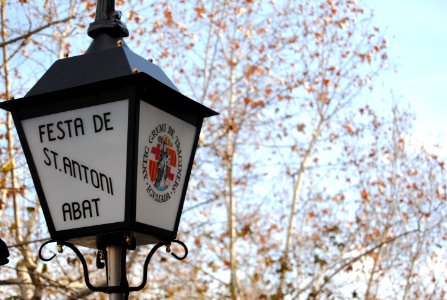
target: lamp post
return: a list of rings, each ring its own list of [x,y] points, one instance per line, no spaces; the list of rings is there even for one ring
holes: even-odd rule
[[[56,61],[42,77],[23,98],[0,103],[0,107],[11,112],[43,211],[52,240],[44,243],[38,253],[42,260],[52,260],[42,255],[42,250],[49,242],[57,242],[59,252],[64,245],[70,248],[77,254],[83,265],[86,284],[92,290],[112,293],[111,299],[121,299],[123,295],[143,288],[146,282],[146,271],[150,258],[159,247],[175,242],[184,247],[186,253],[182,258],[173,253],[174,258],[183,259],[187,254],[185,243],[175,240],[203,119],[218,114],[183,95],[159,67],[132,52],[122,39],[128,35],[128,30],[120,20],[121,13],[115,11],[114,1],[98,0],[95,22],[90,25],[88,32],[93,41],[85,54]],[[135,287],[128,287],[125,271],[126,251],[145,244],[156,244],[146,259],[142,285]],[[76,245],[98,249],[98,267],[107,266],[108,287],[95,287],[89,282],[87,265]]]

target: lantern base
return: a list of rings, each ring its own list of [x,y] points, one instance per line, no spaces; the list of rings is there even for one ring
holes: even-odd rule
[[[124,236],[128,239],[131,238],[135,240],[135,245],[140,246],[152,244],[156,244],[162,241],[167,241],[172,239],[166,239],[158,238],[152,235],[149,235],[136,232],[125,231],[123,232],[115,232],[93,236],[89,236],[77,238],[68,239],[66,241],[72,244],[88,248],[95,249],[101,249],[108,239],[116,240],[116,236]],[[54,238],[54,240],[59,240],[58,238]],[[128,248],[132,250],[136,248]]]

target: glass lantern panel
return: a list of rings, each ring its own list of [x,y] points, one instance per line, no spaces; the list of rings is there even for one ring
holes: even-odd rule
[[[87,227],[124,221],[125,215],[125,192],[128,124],[128,99],[114,102],[23,120],[22,124],[45,196],[56,231]]]
[[[183,190],[188,166],[190,160],[197,128],[186,122],[141,100],[140,105],[139,139],[138,146],[137,188],[136,221],[141,223],[170,231],[174,231],[175,224]]]

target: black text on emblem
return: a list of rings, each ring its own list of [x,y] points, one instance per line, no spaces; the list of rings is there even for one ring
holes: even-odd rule
[[[175,193],[180,181],[182,173],[182,154],[180,141],[173,128],[167,124],[158,124],[150,133],[148,139],[148,143],[145,147],[143,155],[143,177],[146,184],[146,190],[151,198],[158,202],[168,202]]]

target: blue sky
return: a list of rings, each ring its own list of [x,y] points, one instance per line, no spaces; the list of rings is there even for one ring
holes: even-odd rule
[[[375,22],[384,30],[389,43],[389,50],[390,62],[394,64],[397,72],[388,72],[384,78],[384,89],[377,92],[379,96],[387,97],[386,91],[392,91],[396,97],[402,103],[409,103],[411,109],[416,115],[415,129],[416,134],[427,142],[437,141],[447,150],[447,120],[446,116],[447,108],[447,0],[373,0],[367,4],[375,13]]]

